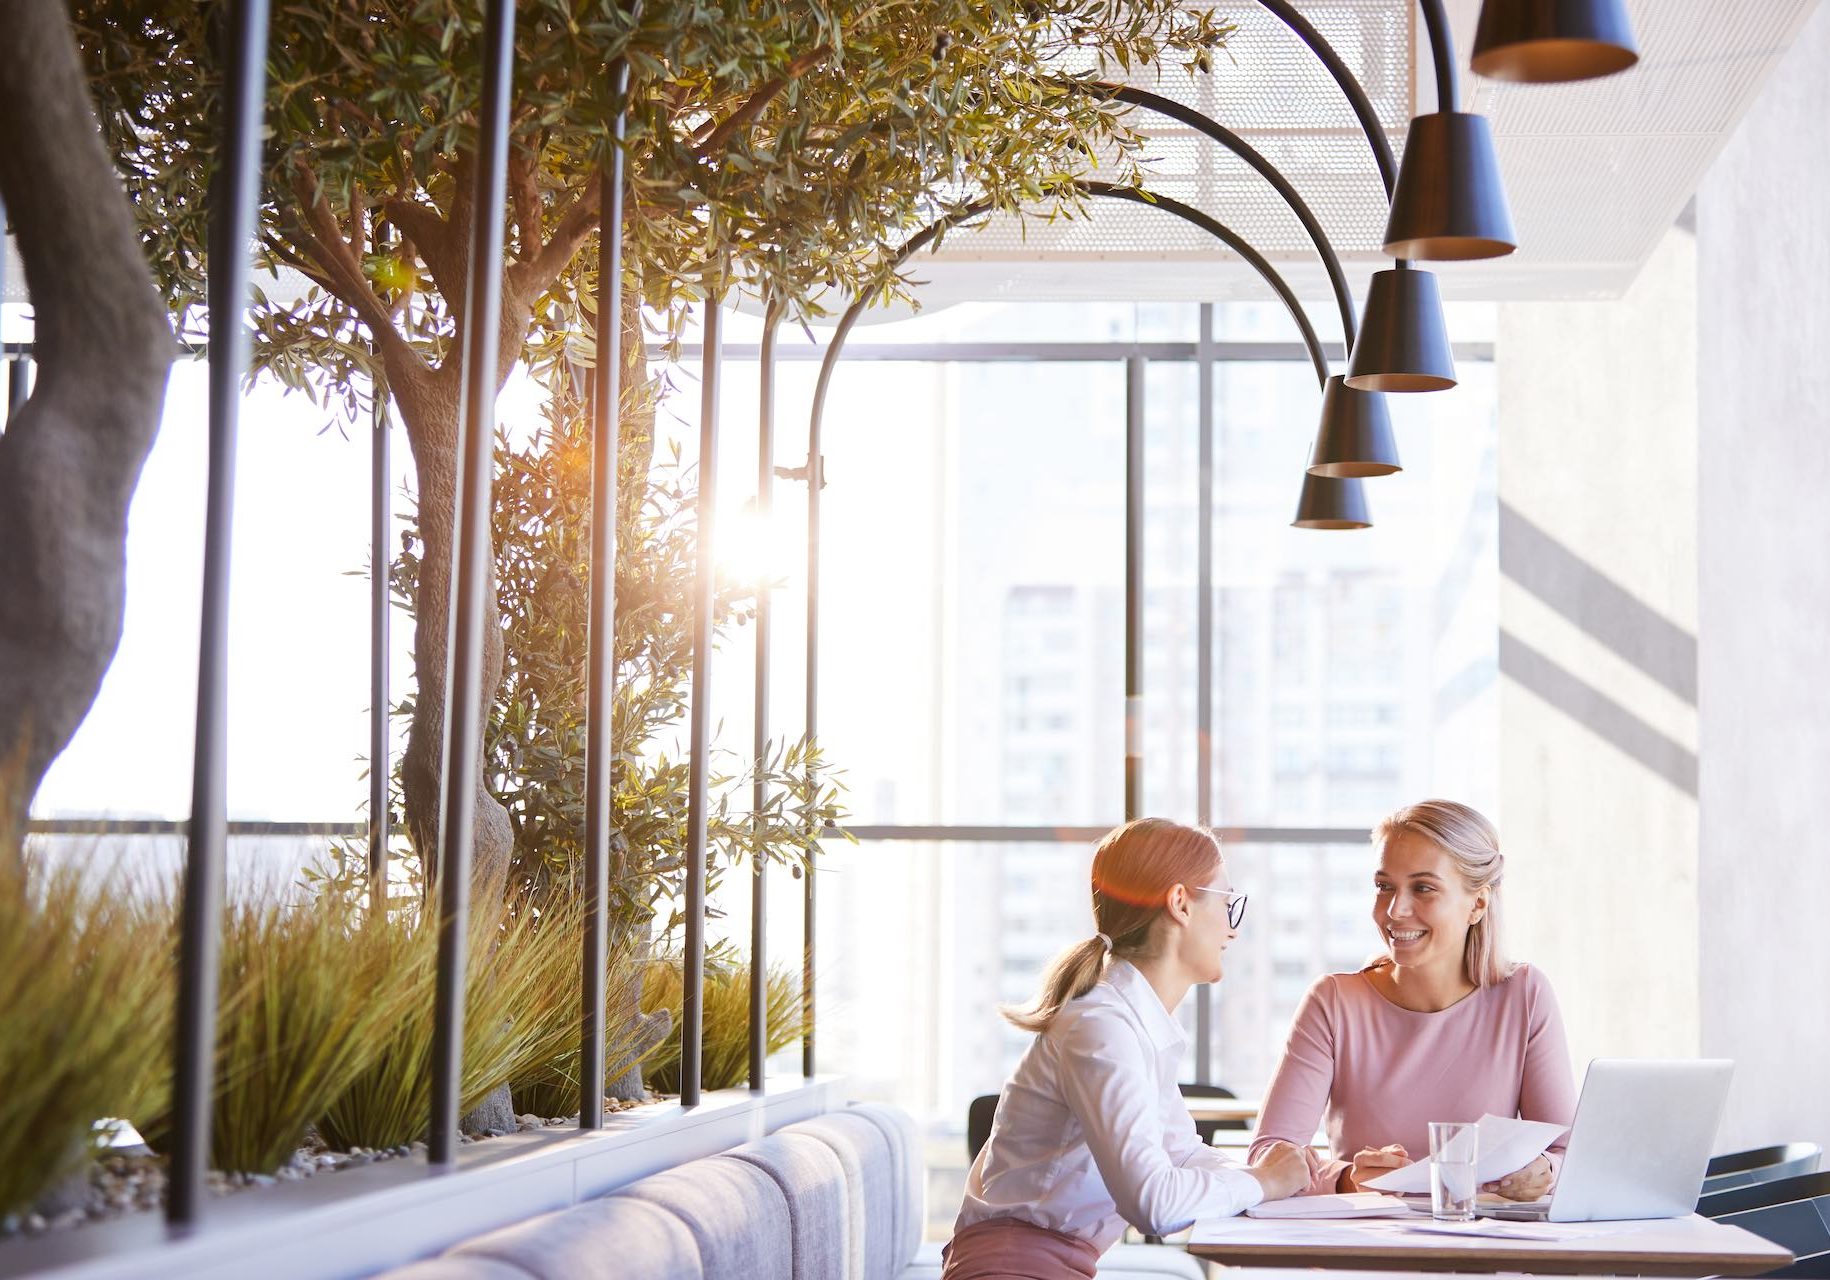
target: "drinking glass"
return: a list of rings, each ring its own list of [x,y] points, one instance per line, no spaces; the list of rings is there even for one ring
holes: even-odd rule
[[[1477,1124],[1470,1122],[1429,1122],[1431,1166],[1432,1216],[1438,1221],[1470,1221],[1474,1219],[1477,1189],[1476,1170],[1478,1138]]]

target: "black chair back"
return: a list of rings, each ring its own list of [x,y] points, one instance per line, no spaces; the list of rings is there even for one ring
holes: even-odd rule
[[[969,1160],[976,1160],[978,1153],[989,1138],[1000,1094],[976,1096],[968,1106],[967,1144]]]
[[[1821,1146],[1808,1142],[1794,1142],[1714,1156],[1709,1162],[1701,1194],[1708,1195],[1762,1182],[1775,1181],[1816,1172],[1821,1158]]]
[[[1818,1172],[1775,1181],[1764,1182],[1704,1196],[1699,1202],[1697,1212],[1714,1220],[1742,1228],[1791,1250],[1796,1260],[1791,1266],[1763,1273],[1774,1277],[1830,1277],[1830,1173]]]
[[[1196,1121],[1197,1136],[1204,1145],[1211,1145],[1216,1132],[1220,1130],[1244,1130],[1248,1128],[1247,1123],[1241,1120]],[[1234,1099],[1238,1096],[1229,1089],[1216,1085],[1185,1083],[1178,1085],[1184,1098],[1209,1098]]]

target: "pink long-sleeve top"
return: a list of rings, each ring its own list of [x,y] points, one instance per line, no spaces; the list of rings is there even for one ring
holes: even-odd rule
[[[1506,980],[1475,991],[1445,1010],[1424,1013],[1400,1007],[1378,992],[1364,972],[1326,975],[1310,988],[1297,1012],[1282,1060],[1265,1097],[1252,1157],[1276,1140],[1291,1142],[1308,1155],[1312,1178],[1307,1194],[1330,1193],[1357,1151],[1399,1143],[1413,1160],[1427,1159],[1429,1121],[1475,1121],[1484,1113],[1571,1124],[1576,1096],[1561,1017],[1553,991],[1541,971],[1520,963]],[[1307,1145],[1323,1119],[1332,1159],[1316,1155]],[[1549,1152],[1554,1171],[1561,1165],[1562,1139]]]

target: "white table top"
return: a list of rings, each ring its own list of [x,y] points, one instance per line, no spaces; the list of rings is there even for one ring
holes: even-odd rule
[[[1683,1218],[1636,1222],[1565,1224],[1493,1223],[1508,1236],[1439,1234],[1416,1229],[1429,1224],[1427,1219],[1283,1220],[1228,1218],[1197,1222],[1187,1246],[1193,1256],[1242,1266],[1396,1270],[1517,1271],[1554,1274],[1753,1275],[1789,1263],[1792,1256],[1783,1248],[1739,1228],[1692,1215]]]

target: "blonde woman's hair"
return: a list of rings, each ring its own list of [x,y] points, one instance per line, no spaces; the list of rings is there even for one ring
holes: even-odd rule
[[[1158,818],[1134,820],[1106,834],[1095,851],[1091,880],[1095,936],[1062,952],[1049,966],[1037,997],[1027,1006],[1002,1006],[999,1011],[1008,1021],[1027,1032],[1045,1032],[1066,1003],[1088,992],[1101,978],[1109,955],[1120,958],[1145,955],[1150,947],[1151,927],[1164,911],[1170,889],[1178,883],[1194,888],[1202,886],[1222,865],[1219,839],[1212,831]]]
[[[1428,840],[1449,854],[1468,892],[1488,891],[1488,904],[1480,919],[1470,925],[1464,946],[1463,971],[1468,981],[1481,988],[1496,984],[1511,976],[1513,965],[1505,959],[1500,946],[1501,904],[1504,863],[1495,826],[1471,806],[1434,798],[1403,807],[1380,821],[1372,830],[1372,843],[1379,845],[1401,830]],[[1389,956],[1372,967],[1390,963]]]

